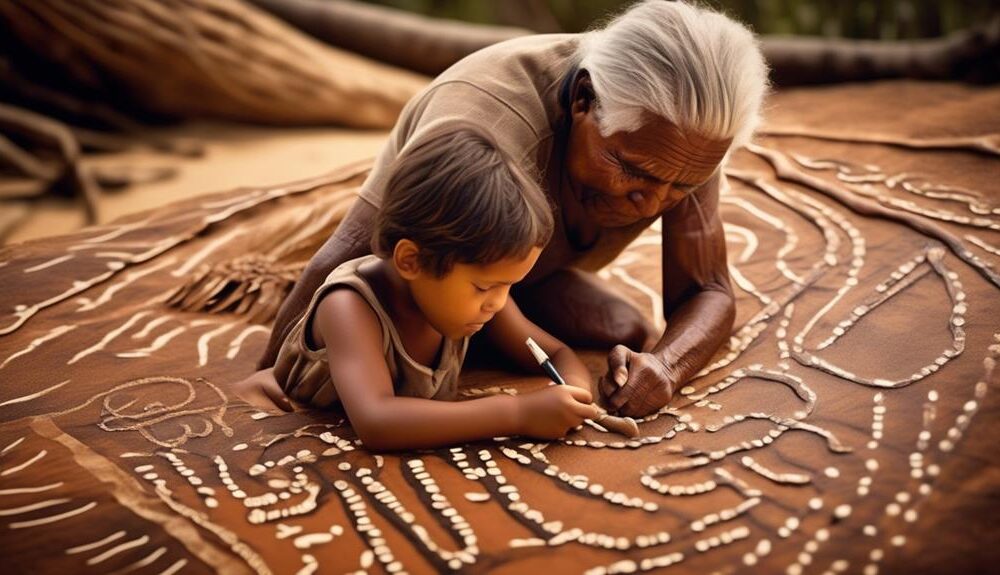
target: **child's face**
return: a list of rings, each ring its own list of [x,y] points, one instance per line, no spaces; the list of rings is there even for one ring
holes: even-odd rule
[[[456,263],[450,272],[437,279],[431,274],[421,273],[410,282],[411,291],[417,304],[430,323],[438,332],[451,339],[459,339],[473,334],[478,331],[500,311],[506,303],[511,286],[525,277],[538,259],[542,249],[535,247],[523,258],[509,258],[485,265]]]

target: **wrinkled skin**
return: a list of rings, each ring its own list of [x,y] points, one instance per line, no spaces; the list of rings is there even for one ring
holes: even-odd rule
[[[683,132],[663,118],[645,116],[639,130],[602,135],[599,128],[598,107],[586,70],[580,70],[572,81],[569,99],[552,152],[545,187],[558,209],[556,232],[525,281],[516,288],[528,318],[568,345],[610,349],[607,372],[597,384],[602,400],[612,412],[632,416],[648,415],[666,405],[678,388],[706,364],[731,331],[736,309],[727,269],[724,233],[718,212],[720,164],[731,142]],[[662,217],[663,239],[662,263],[664,310],[668,328],[659,335],[633,305],[592,278],[569,267],[581,251],[599,240],[603,231],[630,226],[645,226]],[[360,200],[328,241],[314,257],[279,312],[267,351],[259,367],[270,367],[284,337],[326,275],[341,262],[366,254],[375,208]]]
[[[565,236],[585,245],[599,239],[602,230],[652,222],[657,217],[663,217],[663,294],[667,328],[657,342],[647,321],[620,297],[584,278],[567,278],[565,270],[553,272],[534,289],[536,306],[544,310],[534,320],[564,341],[613,349],[608,357],[608,370],[599,383],[599,392],[609,409],[622,415],[641,416],[654,412],[669,402],[675,390],[705,365],[719,345],[729,336],[736,311],[728,275],[723,228],[717,212],[720,163],[729,147],[729,140],[714,140],[684,133],[663,118],[647,117],[640,128],[632,132],[618,132],[605,136],[600,132],[594,93],[585,70],[575,78],[564,135],[561,158],[553,158],[559,181],[550,180],[550,189],[558,188]],[[560,239],[556,237],[546,251],[558,252]],[[548,254],[544,253],[539,267],[544,268]]]

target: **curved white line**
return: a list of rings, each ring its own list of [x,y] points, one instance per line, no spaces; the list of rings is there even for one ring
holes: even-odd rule
[[[97,505],[97,501],[93,501],[81,507],[61,514],[28,521],[10,523],[9,526],[12,529],[16,529],[46,524],[51,523],[86,512]]]
[[[235,323],[229,323],[202,335],[197,342],[197,347],[199,355],[199,366],[203,367],[208,364],[208,342],[217,335],[221,334],[231,329],[235,326]]]
[[[26,438],[22,436],[16,440],[9,444],[0,452],[0,456],[4,455],[15,447],[22,442]]]
[[[25,462],[0,472],[0,476],[6,476],[17,472],[31,465],[37,461],[41,459],[47,455],[47,450],[43,449],[37,454],[33,457]]]
[[[124,536],[126,532],[121,530],[95,542],[74,547],[66,550],[66,554],[74,554],[98,548],[106,544],[116,540]]]
[[[0,407],[3,407],[12,404],[20,403],[32,400],[45,395],[56,389],[60,388],[70,382],[72,380],[66,380],[60,383],[59,383],[35,393],[28,395],[8,400],[0,403]]]
[[[121,326],[110,332],[99,342],[93,346],[82,351],[75,355],[72,359],[68,361],[67,365],[70,365],[85,357],[102,349],[109,343],[119,335],[127,330],[140,319],[150,314],[152,311],[140,311],[135,314],[126,322]]]
[[[245,339],[250,335],[258,331],[266,333],[270,333],[270,329],[264,326],[258,325],[254,325],[244,329],[230,344],[229,349],[226,355],[227,359],[234,359],[238,354]]]
[[[28,493],[36,493],[45,491],[56,488],[64,484],[62,481],[44,486],[32,487],[24,487],[18,488],[0,489],[0,495],[8,495]]]
[[[143,536],[128,542],[122,543],[106,551],[87,560],[87,565],[95,565],[123,551],[143,545],[149,541],[149,535],[143,535]]]
[[[158,575],[172,575],[177,572],[187,564],[187,559],[180,559],[172,565],[165,570]]]
[[[70,501],[70,498],[61,498],[57,499],[51,499],[15,508],[0,509],[0,516],[5,516],[16,515],[61,504]]]
[[[48,334],[32,340],[27,347],[11,355],[0,364],[0,369],[2,369],[11,361],[17,358],[33,351],[42,344],[50,340],[76,329],[78,325],[63,325],[52,329]]]
[[[68,254],[48,261],[30,268],[26,268],[22,271],[25,273],[31,273],[45,269],[59,264],[74,258],[75,256],[72,254]]]

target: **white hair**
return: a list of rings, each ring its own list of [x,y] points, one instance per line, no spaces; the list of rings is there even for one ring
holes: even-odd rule
[[[586,33],[582,41],[580,67],[589,73],[597,99],[597,117],[601,133],[605,136],[621,131],[634,131],[643,125],[643,111],[665,119],[683,130],[690,130],[705,137],[732,140],[731,151],[748,142],[760,120],[760,110],[768,88],[767,67],[754,35],[742,25],[717,12],[679,1],[647,0],[632,7],[601,29]]]

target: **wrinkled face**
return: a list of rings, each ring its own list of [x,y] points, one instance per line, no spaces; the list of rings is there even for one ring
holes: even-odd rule
[[[729,140],[710,140],[694,134],[684,134],[667,120],[649,116],[641,128],[632,132],[616,132],[605,138],[600,132],[593,101],[584,88],[579,96],[575,96],[571,106],[572,120],[566,151],[566,170],[571,190],[589,220],[603,227],[621,227],[658,215],[673,206],[689,193],[707,181],[715,172],[729,147]]]
[[[455,264],[450,272],[439,278],[423,271],[409,281],[411,292],[419,308],[436,331],[451,339],[459,339],[476,333],[506,305],[510,287],[525,277],[538,259],[542,249],[536,246],[523,258],[511,258],[484,265],[472,264]]]

